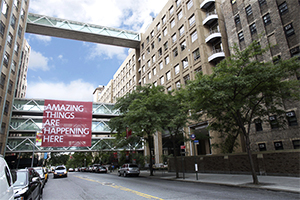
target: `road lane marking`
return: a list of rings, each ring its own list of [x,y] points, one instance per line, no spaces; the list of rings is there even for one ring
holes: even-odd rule
[[[116,185],[112,183],[113,184],[107,184],[106,182],[102,182],[95,180],[91,179],[78,176],[74,175],[76,176],[73,176],[87,181],[98,183],[104,186],[113,187],[111,188],[119,189],[125,191],[130,192],[139,196],[149,199],[153,199],[164,200],[161,198],[157,197],[147,194],[133,190],[125,187]]]

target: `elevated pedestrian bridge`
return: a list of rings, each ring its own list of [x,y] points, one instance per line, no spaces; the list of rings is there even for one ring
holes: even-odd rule
[[[64,19],[30,13],[28,14],[26,32],[36,34],[63,38],[89,42],[96,43],[118,46],[130,48],[139,48],[140,42],[140,34],[136,32],[119,29],[113,28],[97,25],[92,24],[73,21]]]
[[[60,147],[62,148],[54,147],[40,147],[35,144],[36,132],[42,130],[42,125],[44,106],[44,100],[32,99],[15,99],[14,101],[10,124],[8,141],[6,148],[6,152],[12,153],[23,152],[32,152],[34,147],[35,152],[69,152],[92,151],[109,151],[136,150],[143,150],[142,139],[136,143],[137,144],[125,146],[121,148],[116,148],[117,144],[122,142],[122,140],[118,141],[113,136],[110,128],[108,122],[111,118],[119,116],[119,110],[114,109],[114,104],[100,103],[93,103],[92,122],[92,147]]]

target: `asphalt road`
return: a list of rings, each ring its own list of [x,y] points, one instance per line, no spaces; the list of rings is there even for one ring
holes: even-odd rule
[[[193,183],[174,181],[156,179],[152,179],[145,177],[119,177],[114,174],[100,174],[84,172],[70,172],[67,178],[59,178],[53,179],[53,175],[50,174],[49,179],[44,189],[43,200],[77,199],[88,200],[92,199],[111,200],[129,200],[152,199],[192,200],[207,199],[256,199],[254,200],[262,199],[266,200],[270,199],[274,200],[291,199],[300,199],[299,194],[282,192],[278,192],[247,188],[240,188],[198,183]]]

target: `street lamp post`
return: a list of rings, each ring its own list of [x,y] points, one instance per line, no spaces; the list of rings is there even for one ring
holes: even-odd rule
[[[34,151],[35,149],[33,144],[31,143],[27,143],[24,145],[27,145],[30,146],[28,145],[32,146],[33,151],[32,154],[31,167],[33,167],[34,157]]]

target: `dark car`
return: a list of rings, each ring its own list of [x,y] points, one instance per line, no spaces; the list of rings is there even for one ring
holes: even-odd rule
[[[57,166],[54,171],[54,176],[53,176],[54,178],[59,177],[66,177],[68,176],[68,172],[65,166],[63,165],[59,166]]]
[[[98,166],[96,170],[96,172],[101,173],[107,173],[107,168],[103,166]]]
[[[14,198],[17,199],[25,199],[23,200],[30,199],[41,199],[42,197],[42,184],[40,179],[40,175],[32,168],[29,168],[25,169],[21,169],[16,171],[17,178],[15,183],[13,184],[14,190]]]
[[[38,172],[39,176],[40,174],[40,179],[42,183],[42,187],[43,189],[46,183],[45,175],[44,170],[42,167],[34,167],[35,171]]]
[[[126,163],[124,164],[123,164],[121,168],[118,170],[118,174],[119,176],[123,175],[124,177],[132,175],[137,176],[139,176],[140,172],[139,167],[135,164],[130,163]]]

